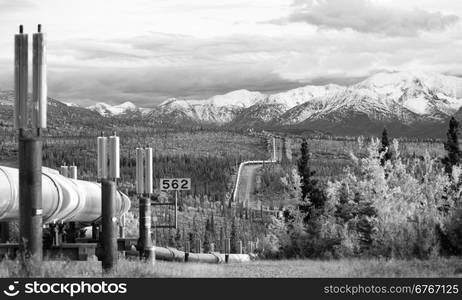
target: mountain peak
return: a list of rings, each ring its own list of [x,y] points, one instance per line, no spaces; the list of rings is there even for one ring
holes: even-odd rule
[[[129,101],[127,101],[123,103],[118,105],[112,106],[115,107],[122,108],[132,110],[136,110],[137,108],[137,106],[131,102]]]
[[[389,87],[401,87],[405,88],[419,85],[422,87],[428,87],[443,92],[448,92],[461,89],[462,83],[462,78],[454,76],[440,74],[431,72],[415,71],[396,71],[392,72],[380,72],[373,75],[361,82],[355,85],[355,87],[364,88],[372,88],[379,89]]]
[[[219,107],[228,106],[232,106],[249,107],[254,104],[264,99],[265,95],[259,92],[251,91],[244,89],[232,91],[222,95],[217,95],[210,98],[206,100],[207,104],[212,105]]]
[[[116,105],[111,105],[103,102],[99,102],[94,105],[90,106],[87,107],[87,109],[97,112],[101,115],[104,116],[115,116],[125,114],[131,112],[138,111],[142,111],[143,109],[142,108],[138,108],[136,105],[129,101]]]

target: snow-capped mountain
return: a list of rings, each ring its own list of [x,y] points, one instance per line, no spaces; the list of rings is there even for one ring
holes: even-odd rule
[[[128,101],[121,104],[112,106],[108,104],[101,102],[98,103],[94,105],[87,107],[87,109],[97,112],[101,115],[104,116],[117,116],[129,113],[136,112],[140,112],[145,111],[145,109],[137,107],[136,105],[131,102]]]
[[[81,106],[72,102],[65,102],[63,101],[61,102],[69,107],[81,107]]]
[[[235,118],[237,114],[256,103],[260,102],[267,97],[261,93],[244,90],[238,90],[222,95],[217,95],[205,100],[191,100],[177,99],[173,98],[163,102],[148,115],[155,117],[170,115],[175,115],[179,117],[199,122],[222,124],[230,122]]]
[[[132,117],[128,112],[141,112],[145,120],[159,123],[182,124],[210,124],[236,126],[241,128],[274,126],[319,130],[364,130],[389,124],[393,126],[413,126],[413,124],[440,124],[459,110],[462,106],[462,78],[437,74],[417,72],[382,72],[374,75],[358,83],[348,86],[329,84],[322,86],[309,85],[279,93],[267,95],[256,91],[240,90],[202,100],[168,99],[152,109],[142,109],[129,102],[114,106],[100,103],[88,108],[104,116]]]
[[[437,121],[455,113],[462,105],[462,100],[460,96],[462,89],[462,78],[435,74],[408,72],[398,72],[394,73],[381,73],[374,75],[359,83],[333,92],[320,97],[315,97],[308,101],[291,109],[281,116],[282,123],[288,125],[314,120],[324,120],[337,121],[348,118],[349,114],[356,113],[362,114],[372,120],[379,121],[399,121],[405,124],[409,124],[419,121]]]

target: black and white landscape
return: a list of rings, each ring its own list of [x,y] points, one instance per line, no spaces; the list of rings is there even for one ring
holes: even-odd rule
[[[76,260],[102,261],[103,271],[115,276],[130,277],[455,277],[462,275],[462,149],[459,142],[462,109],[462,4],[455,1],[419,0],[254,0],[62,1],[0,0],[0,255],[0,277],[101,277],[101,265],[93,262],[82,268]],[[41,264],[35,267],[17,262],[29,247],[24,237],[26,225],[24,203],[41,198],[43,207],[34,208],[34,219],[43,221],[42,232],[33,236]],[[25,197],[24,182],[32,182],[41,177],[43,196]],[[42,153],[22,146],[28,134],[42,142]],[[38,127],[36,114],[44,111],[39,104],[47,103],[47,126]],[[46,47],[31,42],[33,32],[46,38]],[[102,224],[118,227],[108,239]],[[65,273],[57,257],[71,260]],[[112,203],[118,208],[114,215],[103,203]],[[17,120],[19,106],[26,102],[27,107]],[[37,61],[39,51],[46,51],[46,60]],[[17,58],[29,51],[29,60]],[[29,50],[22,49],[29,37]],[[31,156],[37,163],[25,163]]]

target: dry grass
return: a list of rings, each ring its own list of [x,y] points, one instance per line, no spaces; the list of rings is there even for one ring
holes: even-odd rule
[[[440,258],[425,261],[417,260],[405,261],[399,260],[365,259],[348,259],[324,261],[316,260],[289,260],[273,261],[265,260],[246,263],[224,264],[218,265],[212,264],[180,263],[157,261],[154,266],[137,261],[121,260],[113,274],[103,274],[100,263],[92,262],[47,262],[40,268],[32,268],[27,272],[23,271],[15,261],[4,261],[0,263],[0,277],[137,277],[187,277],[205,278],[242,277],[253,278],[290,277],[294,278],[303,277],[462,277],[462,261],[459,257],[446,259]]]

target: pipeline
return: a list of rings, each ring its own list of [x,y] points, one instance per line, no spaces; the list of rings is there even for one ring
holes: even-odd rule
[[[57,171],[46,168],[42,168],[42,179],[43,223],[66,222],[77,222],[87,224],[98,222],[101,218],[101,187],[99,183],[73,179],[62,176]],[[19,178],[18,169],[4,166],[0,166],[0,221],[8,221],[19,220]],[[124,194],[118,191],[115,198],[115,205],[116,217],[120,217],[128,211],[130,207],[130,199]]]
[[[185,262],[185,252],[172,248],[159,247],[155,246],[155,255],[158,260],[170,261]],[[225,262],[225,254],[220,253],[216,252],[210,253],[189,253],[188,258],[188,262],[205,263],[217,264]],[[255,256],[250,254],[228,254],[228,262],[234,263],[241,262],[248,262],[255,258]]]
[[[273,143],[272,159],[270,160],[249,161],[245,161],[240,164],[238,170],[236,181],[233,192],[232,197],[234,202],[238,201],[237,200],[237,194],[239,186],[240,179],[242,171],[242,170],[246,165],[259,164],[263,165],[266,164],[271,164],[278,163],[278,161],[276,151],[276,147],[275,136],[273,136],[273,140],[272,145]]]
[[[273,163],[277,163],[279,161],[275,160],[269,160],[263,161],[245,161],[241,163],[238,169],[238,172],[235,185],[233,192],[233,202],[236,202],[237,200],[237,194],[239,186],[242,170],[246,165],[259,164],[261,165]]]

